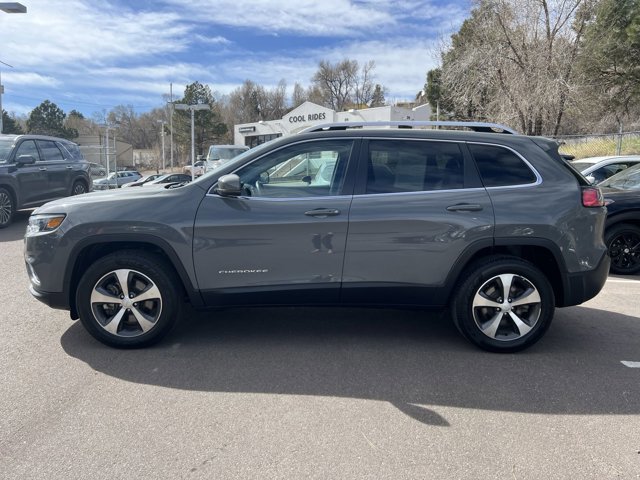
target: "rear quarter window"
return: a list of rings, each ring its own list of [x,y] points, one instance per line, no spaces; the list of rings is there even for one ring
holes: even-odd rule
[[[493,187],[510,186],[531,184],[536,182],[537,178],[535,174],[523,159],[510,150],[502,147],[490,145],[469,144],[469,149],[473,156],[476,163],[485,187]]]

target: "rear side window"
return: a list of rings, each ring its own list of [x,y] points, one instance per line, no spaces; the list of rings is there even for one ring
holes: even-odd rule
[[[371,140],[369,144],[369,155],[367,169],[367,176],[366,193],[389,193],[423,191],[459,189],[464,187],[464,160],[459,144],[443,142],[396,140]]]
[[[475,160],[483,182],[486,187],[494,187],[520,185],[535,183],[537,178],[533,171],[520,157],[510,150],[501,147],[488,145],[468,144],[469,148]]]
[[[63,154],[58,147],[56,143],[52,141],[42,140],[38,140],[37,142],[41,152],[43,160],[48,161],[60,160],[64,160]]]
[[[65,143],[60,142],[59,145],[63,151],[65,151],[69,154],[65,156],[74,160],[84,160],[83,154],[78,146],[74,143],[68,142],[63,142]]]

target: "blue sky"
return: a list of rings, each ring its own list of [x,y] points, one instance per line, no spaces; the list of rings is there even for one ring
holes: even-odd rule
[[[163,95],[169,94],[169,84],[173,83],[174,96],[181,97],[186,85],[195,81],[208,84],[217,97],[227,94],[249,79],[268,88],[285,79],[290,94],[296,82],[308,87],[320,60],[339,61],[345,58],[375,62],[374,80],[388,88],[388,101],[412,99],[424,83],[426,72],[437,64],[438,50],[451,33],[457,30],[470,11],[469,0],[438,1],[336,0],[152,0],[100,1],[78,0],[21,0],[28,10],[27,14],[0,14],[0,61],[13,67],[0,64],[0,73],[5,90],[2,101],[4,110],[24,115],[48,98],[67,113],[74,108],[87,116],[120,105],[131,105],[139,113],[164,105]]]

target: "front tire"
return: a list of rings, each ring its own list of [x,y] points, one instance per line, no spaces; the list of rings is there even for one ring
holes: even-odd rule
[[[555,297],[549,281],[543,273],[532,264],[517,257],[497,256],[479,261],[472,265],[463,273],[451,306],[453,321],[460,332],[470,341],[481,348],[489,351],[505,353],[519,351],[529,347],[538,341],[550,326],[555,311]]]
[[[98,260],[90,266],[80,280],[76,294],[76,301],[80,319],[85,328],[94,338],[107,345],[119,348],[135,348],[148,346],[157,342],[171,330],[179,316],[180,306],[179,282],[169,264],[160,257],[142,251],[132,250],[112,253]]]
[[[610,270],[612,273],[626,275],[634,274],[640,271],[640,228],[634,224],[616,224],[605,233],[605,241],[611,260]]]

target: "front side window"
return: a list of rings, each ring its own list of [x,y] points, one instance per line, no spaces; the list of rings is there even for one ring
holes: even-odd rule
[[[20,156],[29,155],[34,157],[36,161],[40,160],[39,152],[38,151],[34,140],[25,140],[18,146],[15,157],[16,161]]]
[[[482,178],[485,187],[494,187],[524,185],[536,182],[537,178],[533,171],[520,157],[510,150],[502,147],[487,145],[469,144],[469,148],[475,160]]]
[[[443,142],[396,140],[374,140],[369,143],[369,154],[367,166],[367,174],[366,193],[371,194],[457,189],[464,188],[464,159],[459,145],[455,143]]]
[[[38,140],[37,142],[41,152],[43,160],[48,161],[60,160],[64,160],[64,156],[58,147],[55,142],[46,140]]]
[[[307,142],[288,146],[275,152],[266,155],[236,172],[239,176],[247,196],[273,198],[292,198],[333,195],[341,194],[344,183],[347,163],[349,159],[353,145],[353,140],[328,140],[324,141]]]

